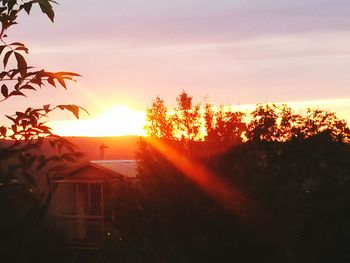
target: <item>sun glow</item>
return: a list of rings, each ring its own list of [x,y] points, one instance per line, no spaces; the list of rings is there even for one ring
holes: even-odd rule
[[[146,123],[146,117],[145,113],[136,111],[124,105],[118,105],[99,115],[94,118],[83,120],[62,121],[58,121],[50,123],[50,127],[52,127],[54,133],[64,136],[87,136],[91,137],[114,136],[134,135],[143,136],[145,135],[144,127]]]
[[[146,119],[146,113],[141,111],[136,111],[129,107],[124,105],[116,105],[103,113],[89,119],[74,120],[68,121],[54,121],[49,123],[49,126],[52,127],[54,133],[63,136],[87,136],[92,137],[115,136],[133,135],[142,136],[147,136],[144,128],[147,122]],[[345,97],[344,99],[322,100],[292,102],[284,102],[289,106],[297,113],[304,113],[307,108],[311,108],[326,109],[336,113],[340,119],[344,119],[350,123],[349,107],[350,99]],[[255,104],[243,104],[237,105],[225,106],[225,110],[241,111],[248,114],[254,110],[256,106]],[[245,118],[249,122],[249,116]]]

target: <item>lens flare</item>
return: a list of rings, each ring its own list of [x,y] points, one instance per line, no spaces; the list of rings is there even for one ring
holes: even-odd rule
[[[243,215],[248,206],[246,197],[234,186],[218,176],[207,168],[200,162],[188,157],[181,152],[162,140],[151,138],[147,138],[146,142],[156,149],[160,153],[180,171],[191,180],[194,182],[211,197],[224,205],[224,207],[238,214]]]

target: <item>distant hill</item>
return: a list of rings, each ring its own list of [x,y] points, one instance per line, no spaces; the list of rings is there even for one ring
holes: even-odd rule
[[[93,160],[101,159],[100,147],[102,143],[107,146],[104,150],[104,159],[135,159],[136,152],[138,149],[139,136],[118,136],[116,137],[65,137],[71,142],[75,144],[85,155],[84,159]]]
[[[138,149],[139,136],[118,136],[114,137],[64,137],[67,139],[78,147],[79,151],[83,152],[85,155],[82,161],[91,160],[96,160],[101,159],[100,147],[102,143],[107,146],[104,151],[104,159],[135,159],[136,152]],[[54,152],[50,145],[45,143],[41,149],[42,152],[46,154],[54,154]],[[9,146],[12,142],[10,141],[0,140],[0,146]]]

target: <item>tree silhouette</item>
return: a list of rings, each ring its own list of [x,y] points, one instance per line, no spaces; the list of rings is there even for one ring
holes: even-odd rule
[[[157,138],[174,139],[173,128],[173,124],[171,116],[168,114],[168,110],[162,99],[158,95],[153,102],[151,107],[147,109],[146,114],[147,120],[148,122],[145,128],[150,136]]]
[[[279,118],[278,129],[276,136],[277,140],[282,142],[290,140],[293,138],[297,137],[297,132],[299,124],[300,126],[301,115],[293,113],[292,109],[285,104],[283,104],[278,107],[279,112],[278,113]]]
[[[225,112],[224,106],[220,106],[218,111],[214,114],[215,120],[215,129],[217,136],[216,141],[226,143],[238,143],[242,142],[242,136],[246,129],[246,125],[243,119],[245,113],[239,112],[234,112],[231,110],[226,110]]]
[[[248,114],[233,110],[223,105],[216,107],[207,102],[202,109],[200,105],[193,105],[192,100],[193,98],[184,91],[176,98],[177,106],[172,113],[169,113],[164,101],[158,97],[147,111],[147,117],[148,123],[146,127],[147,134],[152,137],[174,140],[185,141],[198,141],[205,140],[213,145],[239,143],[245,141],[272,141],[285,142],[293,140],[302,140],[325,132],[329,134],[333,140],[341,142],[350,142],[350,130],[346,121],[338,118],[336,114],[325,110],[315,109],[308,109],[305,114],[297,114],[286,104],[279,105],[273,104],[258,104],[255,110]]]
[[[176,98],[177,104],[177,108],[175,109],[175,113],[173,117],[174,128],[175,132],[175,136],[179,137],[182,141],[196,141],[199,137],[199,133],[201,124],[200,117],[200,105],[194,105],[192,101],[193,97],[184,91]]]
[[[348,242],[350,238],[350,211],[348,204],[350,197],[350,149],[348,144],[336,140],[326,131],[334,124],[322,126],[317,120],[328,117],[321,112],[316,120],[315,135],[303,138],[290,136],[300,124],[308,126],[305,115],[294,114],[287,106],[273,108],[275,118],[273,123],[278,129],[269,134],[269,129],[264,133],[257,129],[259,137],[253,142],[233,145],[215,154],[199,160],[201,165],[213,171],[216,178],[222,178],[228,185],[236,186],[253,205],[246,212],[242,218],[240,213],[225,213],[223,206],[206,195],[201,186],[188,178],[188,172],[197,167],[189,164],[187,170],[180,170],[177,164],[193,157],[192,153],[181,150],[181,158],[175,158],[176,162],[169,162],[172,151],[159,150],[159,145],[166,144],[172,149],[178,150],[177,145],[182,143],[149,139],[145,139],[141,145],[138,157],[140,164],[140,190],[133,193],[133,197],[138,196],[139,205],[126,205],[131,211],[119,221],[122,225],[126,225],[132,246],[139,251],[147,247],[148,251],[147,255],[155,255],[157,251],[164,251],[161,257],[163,261],[174,261],[195,262],[220,260],[224,262],[233,258],[243,262],[333,262],[348,262],[349,256]],[[203,145],[202,151],[210,151],[212,145],[202,141]],[[213,117],[212,107],[207,107],[209,124]]]
[[[242,142],[243,138],[243,134],[245,133],[247,128],[244,119],[245,114],[241,112],[234,112],[230,109],[225,110],[225,108],[222,104],[216,111],[212,104],[205,104],[204,120],[204,124],[206,131],[205,141],[211,142],[224,143],[238,143]]]
[[[218,137],[218,135],[215,128],[215,112],[213,109],[213,105],[209,103],[206,103],[204,109],[204,123],[206,131],[205,141],[216,141]]]
[[[325,132],[329,134],[333,140],[341,142],[349,142],[349,128],[346,121],[338,118],[335,113],[330,112],[326,110],[314,109],[307,109],[306,114],[295,114],[290,107],[284,104],[279,106],[272,104],[266,104],[264,105],[257,105],[256,109],[251,114],[252,119],[248,125],[247,139],[251,141],[276,141],[283,142],[297,139],[302,140]]]
[[[268,104],[264,105],[257,105],[256,109],[251,113],[252,119],[248,125],[247,138],[252,141],[273,141],[276,139],[278,128],[277,120],[278,116],[276,112],[277,105],[272,104]]]
[[[299,121],[299,126],[295,133],[300,135],[301,138],[308,138],[316,135],[323,132],[327,132],[335,141],[344,142],[350,142],[350,131],[347,125],[346,121],[338,119],[335,113],[330,112],[325,110],[315,109],[308,109],[306,115],[301,117],[301,121]]]

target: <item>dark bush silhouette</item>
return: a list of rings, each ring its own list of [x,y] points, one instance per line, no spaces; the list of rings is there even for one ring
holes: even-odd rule
[[[157,149],[157,145],[144,139],[140,144],[140,181],[137,188],[126,187],[126,194],[119,200],[123,207],[119,207],[121,212],[116,226],[121,232],[124,244],[129,248],[129,260],[143,259],[152,262],[157,260],[167,262],[230,262],[234,260],[241,262],[348,262],[350,255],[347,245],[350,240],[350,210],[348,206],[350,195],[350,149],[348,144],[334,141],[332,136],[327,131],[306,139],[281,142],[253,141],[236,145],[218,155],[205,158],[195,150],[206,146],[190,146],[191,150],[181,142],[167,141],[162,142],[182,153],[188,160],[200,162],[208,169],[231,186],[239,189],[247,200],[243,210],[231,210],[210,196]]]
[[[233,112],[222,106],[217,108],[207,103],[202,112],[198,106],[192,106],[192,98],[184,92],[178,98],[187,98],[187,107],[178,107],[173,113],[169,113],[163,101],[157,98],[161,102],[162,114],[154,115],[156,103],[148,110],[148,119],[153,121],[147,128],[155,138],[146,138],[140,141],[140,148],[138,153],[140,177],[136,188],[127,186],[119,201],[119,219],[116,226],[120,231],[133,257],[125,257],[131,260],[143,259],[147,261],[188,262],[349,262],[350,255],[347,245],[350,240],[350,210],[347,204],[350,200],[350,162],[349,129],[346,122],[337,118],[335,114],[324,110],[310,109],[304,114],[296,114],[286,105],[258,105],[248,118],[241,112]],[[191,121],[206,131],[201,136],[188,136],[189,128],[177,126],[176,131],[174,120],[190,111],[195,113]],[[232,190],[224,193],[218,198],[218,191],[207,189],[210,184]],[[230,203],[232,197],[237,198],[237,202]]]

